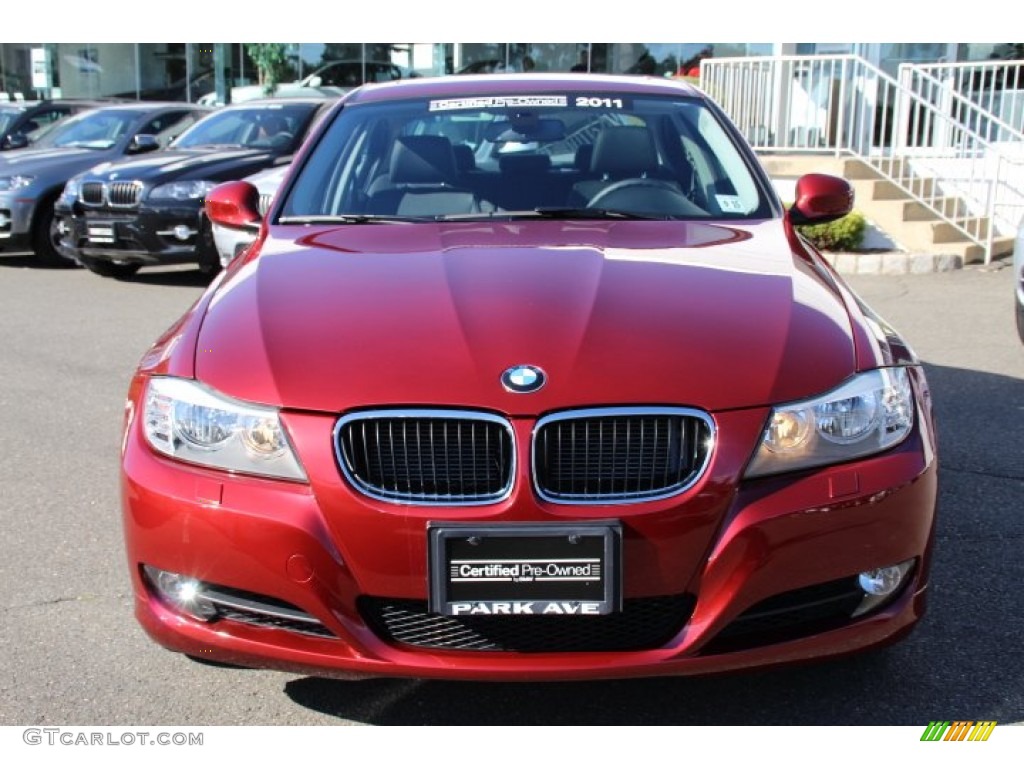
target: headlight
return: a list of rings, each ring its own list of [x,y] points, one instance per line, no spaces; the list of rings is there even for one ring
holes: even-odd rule
[[[202,198],[220,182],[201,180],[181,181],[164,184],[154,187],[149,195],[149,199],[193,200]]]
[[[78,177],[73,177],[67,181],[62,192],[62,197],[71,200],[77,198],[80,192],[81,184],[81,179]]]
[[[159,377],[150,379],[145,396],[143,429],[148,442],[157,452],[185,461],[231,471],[303,481],[307,480],[305,472],[293,450],[281,425],[277,409],[231,400],[191,380]]]
[[[4,176],[0,177],[0,191],[14,191],[28,186],[34,182],[36,176],[28,175],[14,175],[12,176]]]
[[[857,375],[833,391],[819,397],[776,407],[772,410],[760,445],[746,473],[748,477],[772,474],[837,463],[877,453],[897,445],[908,435],[913,425],[914,404],[909,377],[906,368],[883,368]]]

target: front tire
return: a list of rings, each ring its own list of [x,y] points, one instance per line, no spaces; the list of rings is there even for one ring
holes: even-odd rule
[[[51,268],[69,268],[77,265],[74,260],[61,254],[57,247],[60,237],[57,220],[54,214],[53,206],[54,200],[50,200],[42,202],[42,209],[33,228],[32,240],[34,253],[37,261],[40,265]]]
[[[91,272],[99,276],[117,279],[125,279],[132,276],[140,269],[141,265],[130,263],[120,263],[94,258],[80,257],[82,264]]]

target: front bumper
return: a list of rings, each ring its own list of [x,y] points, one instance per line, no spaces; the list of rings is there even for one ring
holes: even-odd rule
[[[35,209],[36,199],[20,196],[15,192],[0,192],[0,250],[11,252],[32,251],[31,234],[31,224]]]
[[[231,475],[169,461],[147,449],[137,422],[128,424],[122,477],[124,524],[138,620],[153,638],[169,649],[223,662],[341,678],[375,676],[497,680],[606,678],[706,673],[834,656],[891,642],[907,633],[924,613],[936,497],[936,464],[931,423],[920,411],[912,437],[888,453],[837,467],[735,484],[765,419],[764,409],[715,415],[723,438],[702,482],[677,497],[627,506],[554,506],[536,498],[524,473],[507,501],[481,508],[411,507],[373,501],[354,492],[340,476],[331,447],[332,415],[286,414],[286,425],[311,480],[307,485]],[[443,649],[405,643],[383,631],[371,604],[418,605],[427,599],[427,522],[568,522],[611,517],[623,526],[622,586],[626,604],[667,597],[680,598],[679,624],[655,646],[607,651],[528,652]],[[315,619],[325,637],[294,630],[294,626],[223,619],[208,623],[185,616],[160,599],[142,570],[145,564],[251,595],[282,602]],[[855,582],[859,572],[906,561],[914,563],[906,584],[889,603],[854,619],[846,613],[804,620],[821,589]],[[533,420],[514,420],[516,432],[529,436]]]
[[[191,201],[157,208],[145,205],[137,209],[118,210],[69,208],[55,207],[62,229],[59,251],[72,258],[84,257],[122,263],[134,263],[148,266],[165,264],[192,263],[198,260],[197,249],[203,224],[201,201]]]

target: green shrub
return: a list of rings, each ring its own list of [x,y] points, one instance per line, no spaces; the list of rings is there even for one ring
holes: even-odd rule
[[[863,215],[855,211],[842,218],[835,221],[823,224],[807,225],[798,227],[798,231],[818,249],[830,251],[857,251],[862,244],[867,224]]]

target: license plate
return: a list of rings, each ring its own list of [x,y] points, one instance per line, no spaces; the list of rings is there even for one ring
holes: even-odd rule
[[[501,616],[526,615],[603,615],[621,610],[621,526],[616,520],[568,525],[523,525],[481,526],[477,524],[429,524],[428,529],[430,572],[430,610],[436,613],[460,616],[484,615]]]
[[[115,243],[116,241],[114,224],[89,224],[87,227],[87,234],[89,242],[98,243]]]

